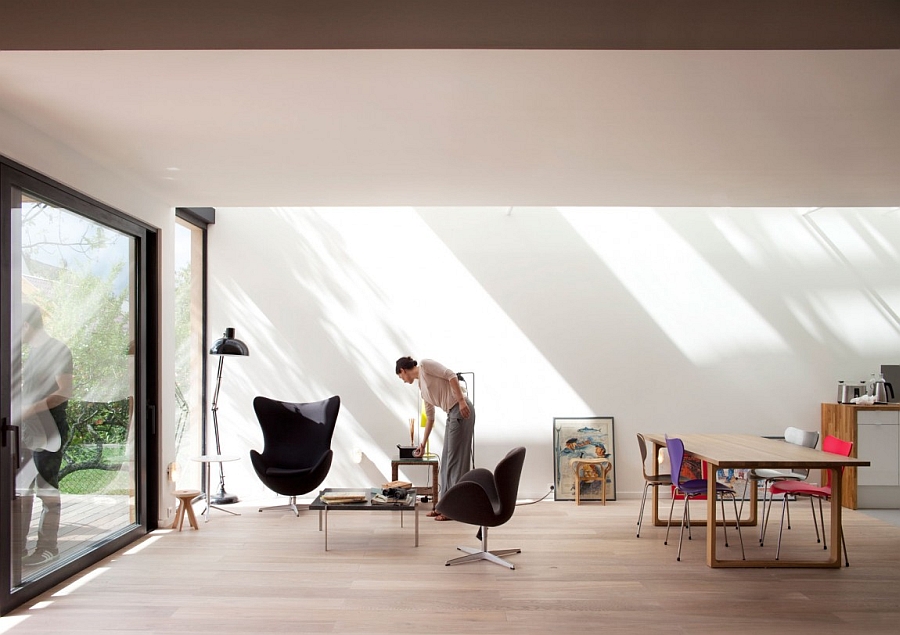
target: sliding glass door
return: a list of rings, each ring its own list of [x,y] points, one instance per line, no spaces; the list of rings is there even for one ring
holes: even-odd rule
[[[4,269],[3,388],[3,558],[9,581],[4,612],[97,559],[97,553],[146,532],[146,505],[142,474],[146,442],[148,402],[140,364],[146,354],[144,255],[146,232],[142,227],[97,205],[4,166]]]

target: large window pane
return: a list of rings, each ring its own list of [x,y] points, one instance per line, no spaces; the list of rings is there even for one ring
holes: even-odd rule
[[[175,232],[175,295],[176,307],[175,322],[176,344],[176,386],[175,441],[176,463],[179,467],[179,483],[200,483],[202,464],[190,459],[203,453],[202,442],[203,406],[203,368],[204,356],[203,333],[203,230],[177,218]]]
[[[19,430],[11,565],[13,586],[25,585],[136,523],[136,493],[134,407],[135,384],[135,238],[22,191],[13,190],[14,267],[19,267],[10,301],[12,322],[11,379],[12,417]]]

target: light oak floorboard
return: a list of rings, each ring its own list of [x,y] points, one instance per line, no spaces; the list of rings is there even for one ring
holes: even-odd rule
[[[705,563],[706,527],[694,528],[692,541],[685,540],[681,562],[676,562],[678,527],[673,527],[668,546],[663,545],[664,527],[653,527],[648,509],[640,539],[634,538],[639,500],[620,500],[603,505],[545,502],[519,507],[508,524],[490,531],[490,548],[520,547],[523,553],[510,556],[516,571],[485,562],[446,567],[443,562],[458,555],[455,545],[477,546],[473,527],[454,522],[437,522],[420,515],[420,547],[413,547],[413,517],[407,513],[402,529],[398,513],[334,512],[329,515],[329,550],[326,554],[316,512],[256,512],[255,506],[240,504],[241,517],[217,512],[197,531],[159,531],[97,565],[95,578],[69,592],[61,586],[0,620],[0,632],[19,634],[64,632],[71,635],[120,633],[142,634],[353,633],[382,634],[415,633],[521,634],[587,632],[618,633],[730,633],[788,632],[794,634],[896,633],[900,619],[900,528],[852,510],[844,511],[844,526],[852,567],[838,570],[786,569],[709,569]],[[793,504],[792,529],[784,532],[783,557],[826,557],[815,541],[808,505]],[[778,523],[770,525],[766,547],[759,548],[754,527],[744,528],[747,557],[774,554]],[[717,529],[719,557],[740,557],[736,532],[729,530],[729,549]],[[703,504],[695,502],[694,518],[703,518]]]

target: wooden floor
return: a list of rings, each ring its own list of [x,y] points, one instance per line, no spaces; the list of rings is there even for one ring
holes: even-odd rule
[[[900,622],[900,528],[848,509],[843,520],[852,566],[838,570],[782,569],[709,569],[705,564],[705,528],[694,528],[694,540],[685,542],[682,562],[676,562],[677,534],[673,531],[668,547],[663,544],[664,529],[645,524],[640,540],[634,534],[638,500],[621,500],[606,505],[550,501],[519,507],[509,523],[491,531],[491,548],[521,547],[523,553],[509,557],[518,566],[514,572],[485,561],[446,568],[443,561],[458,554],[455,544],[477,545],[474,528],[455,522],[436,522],[421,515],[420,547],[413,548],[413,522],[408,512],[401,529],[398,513],[341,512],[329,515],[329,551],[325,553],[316,513],[257,512],[255,506],[240,506],[241,517],[218,512],[197,531],[159,531],[80,576],[82,584],[54,590],[0,620],[0,633],[132,634],[361,633],[516,633],[743,633],[780,632],[798,634],[896,633]],[[783,549],[816,557],[824,552],[815,544],[808,506],[797,506]],[[745,528],[745,549],[760,552],[755,528]],[[735,534],[730,534],[731,547],[725,549],[719,529],[719,554],[740,554]],[[774,548],[777,524],[765,549]]]

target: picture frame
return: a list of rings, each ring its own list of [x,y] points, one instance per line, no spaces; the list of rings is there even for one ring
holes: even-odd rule
[[[616,500],[614,421],[613,416],[597,416],[593,417],[554,417],[553,422],[554,494],[554,501],[575,501],[575,478],[571,460],[577,458],[607,458],[611,465],[606,475],[606,501]],[[602,501],[602,480],[592,482],[582,482],[579,499],[583,501]]]

